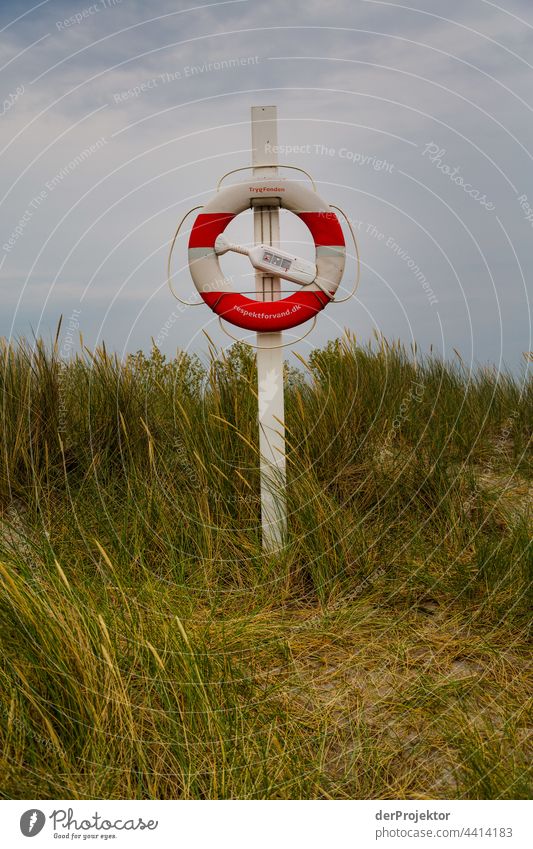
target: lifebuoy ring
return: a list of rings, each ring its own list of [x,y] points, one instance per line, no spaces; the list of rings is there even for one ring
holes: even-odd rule
[[[252,331],[281,331],[295,327],[309,320],[325,307],[333,297],[341,281],[345,263],[345,242],[338,218],[325,201],[313,190],[295,181],[282,178],[254,179],[227,187],[219,191],[196,217],[190,234],[188,250],[190,272],[197,290],[206,304],[218,315],[234,325]],[[314,282],[304,285],[302,289],[276,301],[257,301],[233,290],[231,282],[224,277],[214,246],[216,239],[236,216],[253,205],[252,201],[265,200],[265,206],[279,201],[280,206],[293,212],[307,225],[315,242],[317,275]]]

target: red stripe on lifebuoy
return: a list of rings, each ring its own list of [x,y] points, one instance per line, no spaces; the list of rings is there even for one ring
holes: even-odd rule
[[[345,242],[341,226],[335,212],[299,212],[297,214],[308,227],[317,246],[345,246]]]
[[[217,314],[231,323],[245,329],[277,332],[291,328],[312,318],[329,303],[330,298],[324,292],[298,292],[281,300],[273,302],[263,302],[248,298],[238,293],[216,292],[205,292],[201,294],[206,304]]]
[[[188,248],[194,248],[213,247],[215,240],[224,230],[231,220],[235,217],[235,213],[218,212],[209,214],[200,213],[196,219],[190,234],[189,243]]]

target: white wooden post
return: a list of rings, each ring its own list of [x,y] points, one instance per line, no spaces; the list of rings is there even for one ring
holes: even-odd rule
[[[259,419],[262,543],[264,550],[268,552],[279,550],[284,543],[287,525],[285,488],[286,480],[284,399],[282,332],[257,332],[258,407]],[[277,141],[277,108],[273,106],[254,106],[251,113],[252,135],[252,161],[254,177],[270,177],[278,174]],[[254,243],[279,246],[279,206],[265,205],[265,200],[259,200],[254,207]],[[280,296],[280,278],[256,272],[256,292],[259,300],[278,300]]]

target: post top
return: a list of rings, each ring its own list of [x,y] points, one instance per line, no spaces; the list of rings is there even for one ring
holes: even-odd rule
[[[252,106],[251,109],[252,115],[255,113],[269,113],[271,117],[275,117],[277,110],[277,105],[271,105],[269,106]]]
[[[266,176],[277,174],[278,159],[277,154],[277,106],[251,106],[252,147],[252,164],[254,168],[262,168],[261,175]]]

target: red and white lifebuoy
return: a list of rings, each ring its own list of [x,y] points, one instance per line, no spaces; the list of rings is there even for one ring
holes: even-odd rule
[[[313,190],[297,182],[282,178],[254,179],[221,189],[197,216],[190,234],[188,250],[190,272],[197,290],[207,305],[218,315],[234,325],[253,331],[280,331],[295,327],[314,317],[333,298],[342,278],[345,262],[345,242],[339,220],[328,204]],[[296,213],[308,227],[315,243],[317,275],[314,282],[278,301],[257,301],[233,290],[232,284],[224,277],[214,246],[216,239],[237,215],[252,206],[252,202],[265,201],[264,205],[271,205],[279,200],[281,207]]]

